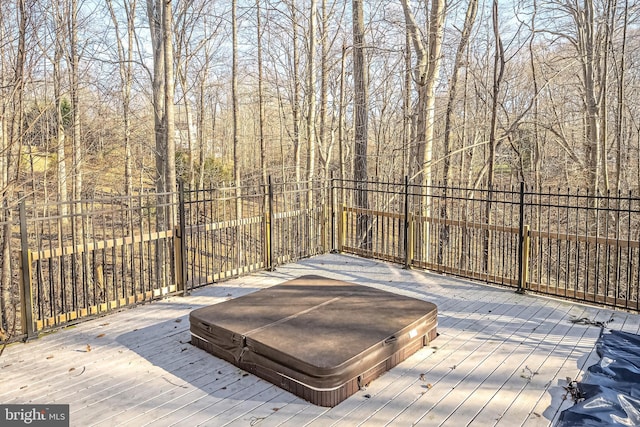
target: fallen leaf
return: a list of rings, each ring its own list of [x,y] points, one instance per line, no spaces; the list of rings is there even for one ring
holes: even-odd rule
[[[86,350],[88,352],[92,351],[91,350],[91,346],[88,344],[87,343]]]
[[[47,359],[51,359],[55,357],[52,355],[50,355],[45,358]]]
[[[281,408],[272,408],[273,411],[276,412]]]
[[[71,367],[73,368],[70,368],[68,372],[71,372],[75,370],[75,367]]]
[[[97,334],[96,338],[100,338],[105,336],[105,334],[103,333],[98,335]]]
[[[21,387],[20,386],[20,390],[25,389],[29,386],[26,385]]]
[[[177,323],[179,323],[183,320],[179,318],[174,321]]]
[[[428,383],[427,386],[428,389],[430,389],[434,386],[430,383]]]
[[[102,324],[98,325],[100,326],[106,326],[110,324],[108,323],[104,323]]]

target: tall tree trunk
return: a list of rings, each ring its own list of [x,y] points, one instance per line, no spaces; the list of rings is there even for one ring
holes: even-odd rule
[[[204,187],[204,175],[207,149],[205,125],[206,123],[205,116],[206,98],[205,89],[208,76],[208,68],[205,67],[199,83],[198,116],[198,148],[199,160],[198,183],[198,190],[202,190]],[[208,63],[209,54],[207,50],[205,54],[205,61]]]
[[[292,109],[293,131],[293,142],[294,160],[295,178],[298,186],[301,179],[301,150],[299,130],[300,126],[300,87],[299,64],[298,30],[297,11],[297,7],[296,0],[292,0],[290,6],[291,13],[293,62],[293,101]]]
[[[165,121],[164,94],[164,54],[162,29],[163,27],[161,0],[146,0],[151,42],[153,51],[152,101],[154,114],[155,158],[156,169],[154,179],[157,193],[164,193],[166,188],[166,165],[165,161],[166,155]],[[157,210],[157,221],[158,231],[165,230],[164,215],[162,210]],[[165,204],[161,196],[157,204]]]
[[[107,4],[114,27],[119,62],[120,86],[122,100],[123,128],[123,145],[125,153],[125,169],[124,173],[125,183],[125,195],[129,196],[133,194],[133,172],[131,142],[131,88],[133,77],[133,48],[135,29],[136,0],[129,1],[125,0],[123,3],[127,24],[126,30],[127,40],[127,47],[125,48],[119,29],[119,23],[111,0],[107,0]]]
[[[495,45],[493,71],[492,102],[490,124],[489,149],[487,180],[488,195],[485,205],[485,221],[489,226],[492,222],[492,206],[494,179],[495,159],[497,144],[497,126],[498,98],[500,91],[500,85],[503,77],[505,61],[504,58],[504,52],[499,30],[498,9],[498,0],[493,0],[492,15],[493,32]],[[489,257],[491,236],[489,228],[485,232],[483,248],[483,264],[485,272],[490,273]]]
[[[154,119],[155,153],[155,171],[154,178],[157,195],[156,202],[158,206],[156,210],[156,231],[162,232],[167,230],[168,212],[163,207],[167,202],[165,195],[167,179],[166,162],[167,151],[165,125],[166,112],[164,106],[165,96],[164,73],[163,20],[163,0],[146,0],[147,12],[153,55],[152,99]],[[158,244],[155,256],[154,280],[156,280],[158,286],[164,286],[166,282],[165,271],[165,250],[163,244]]]
[[[444,147],[443,174],[443,180],[445,189],[449,182],[450,176],[452,119],[457,92],[457,86],[459,70],[463,65],[465,60],[464,56],[473,26],[476,18],[478,6],[478,0],[469,0],[465,17],[465,20],[459,44],[456,53],[451,79],[449,83],[449,95],[446,109],[445,124],[443,143]]]
[[[417,61],[414,78],[418,90],[417,125],[416,137],[413,143],[414,161],[411,170],[411,178],[416,179],[421,176],[423,185],[428,186],[431,182],[431,170],[435,112],[435,85],[438,79],[441,61],[441,53],[445,19],[445,9],[446,5],[444,0],[432,0],[429,15],[427,46],[423,41],[408,0],[402,0],[407,30],[416,53]]]
[[[328,177],[329,173],[331,154],[331,146],[327,147],[326,135],[327,125],[327,84],[329,66],[328,62],[329,52],[328,27],[327,4],[326,0],[321,0],[322,21],[321,24],[321,54],[320,77],[320,109],[318,141],[322,171],[322,178],[325,179]]]
[[[317,5],[316,0],[311,0],[310,8],[309,37],[309,48],[307,66],[308,92],[307,138],[307,174],[306,178],[308,187],[307,196],[307,205],[309,209],[313,206],[313,197],[312,184],[315,174],[316,142],[316,64],[315,58],[316,56],[316,45]]]
[[[451,138],[452,118],[457,92],[458,73],[460,68],[464,62],[464,57],[469,38],[476,18],[478,2],[477,0],[469,0],[465,17],[465,20],[459,44],[456,53],[452,75],[449,85],[449,95],[446,109],[444,139],[443,183],[444,203],[441,202],[440,217],[445,220],[448,216],[446,200],[446,194],[449,183],[450,176],[451,152]],[[448,245],[449,239],[449,226],[444,223],[440,229],[440,238],[438,242],[438,248],[437,261],[439,265],[443,262],[444,248]]]
[[[168,211],[169,227],[173,227],[177,222],[177,212],[176,205],[177,199],[175,195],[177,184],[175,157],[175,128],[174,105],[175,84],[174,73],[173,34],[173,23],[172,4],[173,0],[162,0],[163,10],[163,46],[164,68],[164,98],[165,116],[166,166],[165,166],[167,174],[166,179],[165,191],[169,193],[169,206]]]
[[[188,67],[188,58],[185,58],[182,64],[177,67],[178,79],[182,91],[183,97],[185,115],[187,123],[187,140],[188,162],[187,170],[188,184],[189,188],[193,189],[195,184],[195,176],[194,159],[195,143],[194,138],[191,132],[193,128],[193,113],[187,94],[189,90],[189,83],[187,79]]]
[[[68,208],[66,203],[68,200],[68,189],[66,163],[66,141],[65,120],[63,108],[62,81],[61,69],[66,41],[64,26],[64,15],[57,1],[54,5],[55,37],[55,42],[53,71],[54,101],[56,105],[56,128],[57,150],[57,172],[58,200],[60,203],[60,216],[64,218],[68,215]]]
[[[266,154],[265,125],[264,91],[263,84],[263,69],[262,34],[263,28],[262,28],[261,5],[261,0],[256,0],[257,28],[257,50],[258,72],[258,91],[259,125],[260,159],[260,166],[262,178],[262,184],[266,187],[268,180]],[[265,196],[265,213],[266,209],[267,200]]]
[[[343,41],[342,49],[340,78],[339,97],[338,128],[338,139],[339,173],[341,193],[341,197],[340,199],[342,203],[346,203],[345,196],[344,184],[343,180],[346,178],[345,173],[345,161],[343,152],[345,141],[345,115],[344,111],[346,107],[345,104],[345,86],[346,72],[345,65],[347,50],[346,43]]]
[[[607,158],[608,144],[608,108],[607,97],[605,92],[608,88],[609,68],[609,58],[612,48],[611,44],[612,34],[615,23],[615,5],[618,0],[608,0],[606,4],[605,13],[605,18],[603,21],[604,30],[603,39],[600,43],[600,50],[598,54],[602,59],[602,66],[600,66],[598,71],[600,83],[599,97],[600,97],[600,140],[601,145],[600,152],[602,153],[600,157],[601,163],[603,183],[603,189],[606,194],[610,191],[610,184]]]
[[[353,175],[356,182],[355,199],[356,207],[368,209],[367,181],[368,180],[367,163],[368,131],[368,67],[365,52],[366,45],[363,6],[363,0],[352,0],[353,18],[353,68],[354,90],[354,124],[355,128],[354,143],[354,170]],[[371,231],[369,225],[369,214],[359,214],[356,226],[356,235],[359,248],[367,250],[371,248]]]
[[[26,43],[28,18],[27,14],[28,10],[25,0],[17,0],[18,38],[13,76],[13,80],[10,85],[11,89],[11,120],[9,124],[6,151],[0,154],[2,156],[6,156],[6,179],[0,195],[0,217],[4,216],[5,224],[0,235],[0,255],[2,259],[0,266],[0,336],[7,335],[6,330],[10,335],[14,330],[15,326],[14,322],[16,310],[12,287],[13,283],[12,246],[12,211],[7,209],[7,202],[14,199],[15,188],[19,170],[19,161],[22,149],[23,137],[23,117],[24,75],[26,59]]]
[[[136,0],[132,0],[126,7],[127,24],[127,40],[128,44],[126,60],[125,75],[125,83],[123,89],[124,144],[125,152],[125,194],[129,196],[133,195],[133,159],[131,147],[131,116],[130,112],[131,92],[131,87],[133,79],[133,51],[135,28]]]
[[[411,107],[411,93],[412,71],[411,38],[408,30],[405,37],[405,52],[404,56],[405,64],[403,101],[403,122],[402,136],[403,140],[402,149],[402,176],[408,176],[410,173],[409,165],[410,161],[409,156],[410,149],[413,139],[412,137],[413,133],[412,121],[411,117],[413,114]]]
[[[595,21],[593,4],[592,0],[585,0],[584,8],[576,18],[578,22],[579,34],[578,46],[579,46],[585,94],[584,98],[585,110],[586,132],[587,174],[590,190],[595,195],[600,193],[601,158],[600,123],[599,117],[600,111],[600,99],[597,92],[596,81],[596,60]]]
[[[431,214],[431,194],[432,156],[435,120],[435,85],[439,75],[445,18],[446,5],[445,0],[432,0],[429,15],[427,32],[428,36],[427,46],[423,41],[408,0],[401,0],[407,29],[416,54],[416,64],[414,78],[418,93],[418,103],[416,113],[416,132],[415,139],[412,144],[413,152],[413,162],[410,166],[410,175],[412,180],[422,185],[422,198],[420,212],[427,219]],[[423,260],[428,262],[430,257],[430,223],[426,221],[422,230],[422,235],[420,239],[423,244],[420,255]]]
[[[533,0],[532,4],[533,10],[531,18],[531,35],[529,41],[529,55],[534,96],[533,103],[533,135],[534,139],[533,156],[534,182],[534,188],[536,193],[540,193],[542,182],[541,174],[542,164],[542,139],[540,134],[539,117],[539,101],[538,92],[539,90],[536,63],[534,55],[534,43],[536,32],[537,4],[537,0]]]
[[[69,68],[70,88],[72,117],[71,118],[73,143],[72,158],[73,183],[72,190],[72,196],[75,201],[79,201],[82,197],[83,181],[83,147],[81,137],[80,103],[79,90],[79,64],[78,41],[78,7],[77,0],[70,0],[70,9],[67,16],[69,24],[69,42],[70,46],[69,59]]]
[[[621,46],[620,51],[620,60],[617,85],[617,101],[616,124],[616,170],[615,185],[617,191],[621,191],[622,159],[623,118],[624,102],[625,78],[626,67],[625,62],[625,56],[627,44],[628,13],[629,9],[628,0],[625,0],[624,7],[624,11]]]
[[[232,89],[232,123],[233,145],[233,170],[236,195],[236,218],[242,218],[241,183],[239,150],[238,121],[238,51],[237,28],[237,0],[232,0]]]

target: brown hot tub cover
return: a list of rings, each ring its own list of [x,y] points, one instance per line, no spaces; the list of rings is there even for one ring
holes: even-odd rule
[[[269,288],[225,302],[194,310],[190,315],[190,327],[193,344],[317,405],[335,406],[382,373],[396,365],[436,337],[437,307],[432,303],[372,288],[316,276],[304,276]]]

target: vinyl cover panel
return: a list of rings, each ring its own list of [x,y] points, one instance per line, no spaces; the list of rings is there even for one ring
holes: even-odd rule
[[[399,363],[436,337],[437,307],[432,303],[368,287],[316,276],[304,276],[299,278],[225,302],[194,310],[190,315],[192,343],[297,395],[322,406],[333,406],[356,391],[362,385]]]

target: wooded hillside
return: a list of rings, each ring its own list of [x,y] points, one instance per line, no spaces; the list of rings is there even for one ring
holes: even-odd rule
[[[17,0],[0,5],[0,164],[3,195],[11,202],[17,189],[56,201],[102,192],[130,193],[170,178],[172,165],[177,164],[177,175],[193,186],[235,179],[259,181],[265,174],[289,180],[353,173],[354,160],[365,152],[367,175],[400,180],[408,173],[415,179],[424,171],[426,180],[473,184],[523,180],[532,185],[588,186],[593,191],[636,189],[640,174],[638,104],[638,2],[605,0],[501,2],[383,1],[359,3],[313,0],[215,2],[205,1],[179,2],[108,0],[103,2]],[[357,111],[361,103],[367,119],[366,135],[358,136]],[[351,7],[361,5],[362,30],[355,26]],[[368,71],[361,80],[358,65]],[[366,98],[357,98],[358,90],[367,92]],[[174,144],[176,161],[169,163]]]

